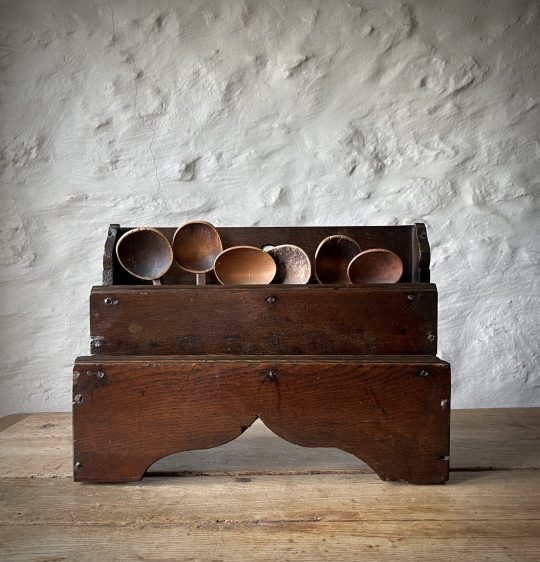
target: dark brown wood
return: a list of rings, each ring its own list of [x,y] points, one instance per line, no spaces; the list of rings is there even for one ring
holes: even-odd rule
[[[173,259],[173,252],[169,242],[160,231],[153,228],[143,227],[145,228],[135,228],[123,234],[118,241],[116,247],[116,255],[122,267],[133,276],[139,279],[151,281],[155,284],[160,284],[159,279],[165,275],[172,265]]]
[[[415,226],[406,225],[402,226],[368,226],[364,227],[346,226],[312,227],[229,227],[217,228],[224,248],[241,245],[252,245],[261,248],[270,245],[294,244],[302,248],[309,256],[313,271],[315,251],[322,240],[330,235],[339,234],[349,236],[358,242],[362,250],[374,248],[385,248],[395,252],[404,262],[404,272],[400,282],[419,282],[413,278],[418,272],[418,246]],[[180,284],[195,285],[194,275],[183,270],[174,262],[171,268],[164,278],[164,285]],[[120,268],[113,258],[114,276],[114,283],[120,285],[151,283],[136,279]],[[172,243],[176,229],[168,227],[158,228]],[[119,231],[119,236],[131,228],[123,226]],[[216,278],[209,278],[208,283],[218,284]],[[309,283],[318,283],[313,274]],[[429,257],[427,267],[429,269]]]
[[[290,442],[309,447],[336,447],[352,453],[366,462],[385,480],[400,480],[413,483],[441,483],[448,479],[450,373],[448,364],[431,356],[347,357],[272,356],[260,357],[84,357],[77,359],[74,370],[73,398],[74,434],[74,480],[104,482],[139,480],[149,466],[160,458],[179,451],[210,448],[227,442],[238,436],[259,417],[275,433]]]
[[[114,284],[114,272],[116,268],[113,261],[116,259],[116,254],[115,250],[117,241],[119,237],[120,225],[118,224],[111,224],[108,230],[107,237],[104,249],[102,282],[105,286]]]
[[[355,455],[369,464],[383,479],[422,483],[440,483],[448,479],[450,374],[449,365],[435,357],[437,345],[437,290],[429,282],[429,246],[424,224],[411,226],[377,227],[218,228],[224,248],[249,245],[259,248],[293,244],[306,251],[312,267],[316,251],[322,240],[333,234],[354,239],[363,250],[382,248],[395,253],[403,261],[403,275],[397,284],[318,285],[313,274],[308,285],[220,286],[213,271],[195,276],[174,264],[164,278],[166,286],[148,286],[121,268],[114,252],[119,237],[129,229],[111,225],[104,255],[104,287],[93,287],[90,304],[92,356],[76,360],[73,391],[75,480],[84,481],[124,481],[140,479],[148,466],[160,458],[179,451],[213,447],[234,439],[259,417],[277,434],[293,443],[306,446],[338,447]],[[175,228],[157,229],[171,242]]]
[[[423,223],[417,223],[414,225],[413,248],[413,259],[417,264],[417,271],[414,276],[416,282],[426,283],[430,283],[430,247],[428,239],[426,227]]]
[[[193,286],[136,287],[132,286],[93,287],[90,300],[92,352],[102,354],[332,354],[437,354],[437,291],[433,284],[384,284],[358,286],[289,285],[253,286],[249,287]]]

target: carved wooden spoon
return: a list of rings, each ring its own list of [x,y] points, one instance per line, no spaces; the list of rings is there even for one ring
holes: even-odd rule
[[[272,247],[265,251],[275,260],[277,271],[273,281],[282,284],[307,284],[311,276],[311,265],[310,260],[306,252],[301,248],[295,245],[289,244],[285,244]]]
[[[248,246],[235,246],[225,250],[215,259],[214,269],[216,277],[221,284],[269,284],[273,279],[276,273],[276,264],[273,258],[266,252],[256,247]]]
[[[360,252],[360,248],[356,241],[345,235],[333,235],[324,239],[319,245],[315,254],[315,275],[320,284],[349,284],[350,282],[347,273],[347,269],[352,259]]]
[[[179,267],[189,272],[196,274],[196,285],[206,284],[206,274],[213,269],[215,260],[223,249],[222,242],[219,234],[214,226],[208,222],[202,221],[189,222],[178,228],[174,235],[173,242],[173,248],[174,258]]]
[[[363,251],[354,258],[349,265],[348,270],[348,275],[351,282],[355,284],[366,283],[397,283],[403,274],[403,263],[400,257],[390,250],[377,248]]]
[[[154,285],[161,285],[161,279],[169,269],[172,264],[173,256],[171,245],[165,236],[158,230],[146,227],[132,229],[123,234],[118,241],[116,247],[116,254],[122,267],[133,276],[143,280],[151,280]]]

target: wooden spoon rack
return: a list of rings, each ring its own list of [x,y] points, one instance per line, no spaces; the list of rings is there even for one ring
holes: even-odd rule
[[[319,241],[332,234],[351,236],[363,249],[389,248],[403,259],[404,272],[399,284],[319,285],[313,277],[307,285],[222,286],[208,273],[205,285],[195,285],[195,276],[173,265],[159,286],[133,278],[117,263],[115,243],[127,229],[111,224],[105,245],[103,285],[92,288],[90,299],[91,355],[75,360],[73,384],[74,480],[104,482],[141,480],[149,466],[162,457],[181,451],[216,447],[241,435],[258,417],[277,435],[300,446],[335,447],[352,453],[370,465],[382,479],[419,483],[444,483],[449,475],[450,365],[437,358],[437,290],[429,278],[430,251],[424,224],[410,226],[364,227],[218,228],[224,246],[297,244],[313,259]],[[175,228],[158,228],[171,242]]]

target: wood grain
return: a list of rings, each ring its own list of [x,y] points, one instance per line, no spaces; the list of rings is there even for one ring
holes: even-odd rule
[[[205,221],[191,221],[178,228],[173,236],[172,245],[175,261],[178,266],[185,271],[199,275],[209,272],[213,268],[215,260],[223,249],[222,243],[219,234],[213,225]]]
[[[418,265],[416,274],[413,273],[413,278],[415,278],[416,282],[426,283],[430,283],[430,247],[426,228],[423,223],[416,223],[413,235],[413,263]]]
[[[243,560],[289,560],[293,555],[300,560],[358,560],[361,553],[369,559],[444,560],[534,560],[540,549],[538,513],[540,509],[540,471],[519,471],[509,479],[501,473],[457,473],[446,487],[415,487],[384,483],[372,475],[344,475],[260,476],[249,479],[232,477],[164,479],[154,478],[139,484],[107,486],[74,484],[64,480],[0,480],[0,511],[1,553],[7,559],[62,556],[70,558],[75,551],[79,553],[78,559],[132,559],[135,554],[143,559],[161,560],[176,556],[204,560],[234,559]]]
[[[540,408],[494,408],[490,409],[458,410],[452,412],[451,428],[452,434],[451,452],[452,456],[451,464],[454,470],[504,470],[540,468]]]
[[[314,272],[319,283],[326,284],[350,284],[351,282],[348,277],[347,272],[349,265],[356,255],[361,252],[361,248],[358,244],[352,237],[341,235],[332,235],[321,241],[316,251],[314,259]]]
[[[116,245],[116,255],[123,268],[133,276],[139,279],[152,281],[156,284],[160,284],[159,280],[169,269],[173,261],[173,251],[169,242],[160,231],[152,228],[145,227],[132,229],[121,236]]]
[[[50,560],[57,559],[100,560],[168,560],[172,559],[225,560],[371,560],[497,560],[536,561],[540,550],[538,510],[540,471],[522,471],[509,481],[498,473],[460,473],[453,476],[449,486],[432,488],[385,484],[372,475],[342,475],[239,478],[215,478],[149,479],[146,483],[114,486],[80,485],[60,480],[0,480],[0,557],[7,560]]]
[[[381,481],[375,474],[282,475],[255,475],[248,478],[232,476],[200,477],[161,477],[149,478],[139,483],[104,485],[88,483],[74,483],[65,479],[0,479],[0,524],[27,524],[44,525],[48,523],[67,524],[80,521],[87,525],[118,526],[128,522],[141,526],[200,525],[214,525],[218,522],[247,525],[260,523],[273,524],[316,521],[353,522],[378,521],[432,521],[539,520],[540,506],[540,471],[513,471],[511,478],[501,472],[454,472],[446,486],[411,486]]]
[[[3,528],[0,555],[3,559],[15,562],[33,560],[37,562],[68,560],[91,561],[115,560],[220,561],[297,561],[301,562],[328,561],[357,562],[361,560],[384,562],[408,561],[413,562],[483,561],[496,562],[537,562],[540,558],[539,521],[520,521],[502,520],[474,522],[464,519],[460,522],[411,520],[403,522],[386,521],[366,522],[300,521],[269,524],[263,521],[244,524],[222,522],[206,525],[151,525],[128,523],[122,526],[80,525],[74,523],[42,525],[10,525]]]
[[[440,483],[448,479],[450,371],[448,364],[433,357],[352,357],[321,360],[310,357],[206,358],[116,357],[100,359],[95,357],[78,358],[74,368],[74,445],[75,479],[82,481],[116,481],[139,480],[152,462],[178,451],[215,447],[236,438],[259,417],[276,434],[295,444],[313,447],[337,447],[362,459],[385,480],[402,480],[413,483]]]
[[[271,283],[277,271],[276,263],[272,257],[266,252],[259,248],[252,246],[237,246],[227,249],[217,256],[214,266],[214,273],[222,285],[267,285]]]
[[[366,354],[373,355],[402,354],[437,354],[437,290],[433,284],[383,284],[368,286],[332,287],[328,286],[280,286],[223,287],[219,286],[163,287],[106,286],[93,288],[90,299],[91,353],[132,355],[205,354],[259,354],[263,355],[286,354]]]
[[[373,474],[263,474],[269,456],[283,445],[292,457],[302,450],[326,454],[327,450],[303,449],[287,444],[271,434],[258,422],[238,439],[221,449],[244,443],[268,456],[260,461],[255,453],[247,460],[251,475],[235,473],[241,449],[230,449],[228,464],[219,466],[232,474],[209,477],[151,477],[139,483],[107,485],[72,483],[71,478],[71,414],[30,414],[0,432],[0,559],[12,561],[101,560],[140,560],[261,561],[366,560],[426,562],[454,560],[536,562],[540,557],[540,408],[517,409],[457,410],[452,412],[452,461],[458,466],[446,486],[422,487],[383,482]],[[189,455],[206,454],[208,459],[219,455],[220,448],[201,452],[182,453],[184,459],[203,460]],[[206,465],[196,464],[196,468],[215,468],[210,460]],[[534,470],[522,469],[528,463],[534,464]],[[473,473],[462,469],[472,465]]]
[[[104,286],[113,285],[115,273],[121,270],[124,271],[118,261],[115,250],[117,242],[120,236],[120,224],[111,224],[108,229],[106,242],[104,248],[102,282]],[[131,279],[135,280],[135,277],[130,276]]]

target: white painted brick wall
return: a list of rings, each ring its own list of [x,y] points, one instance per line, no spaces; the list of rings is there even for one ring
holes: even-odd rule
[[[0,169],[1,175],[0,414],[22,411],[70,409],[71,365],[75,355],[88,353],[88,296],[91,285],[100,283],[102,249],[108,223],[175,226],[199,217],[221,225],[402,224],[425,221],[433,249],[433,277],[440,291],[440,356],[453,364],[453,406],[540,405],[539,344],[540,311],[539,146],[539,2],[514,0],[392,1],[359,0],[133,1],[4,0],[0,4]]]

